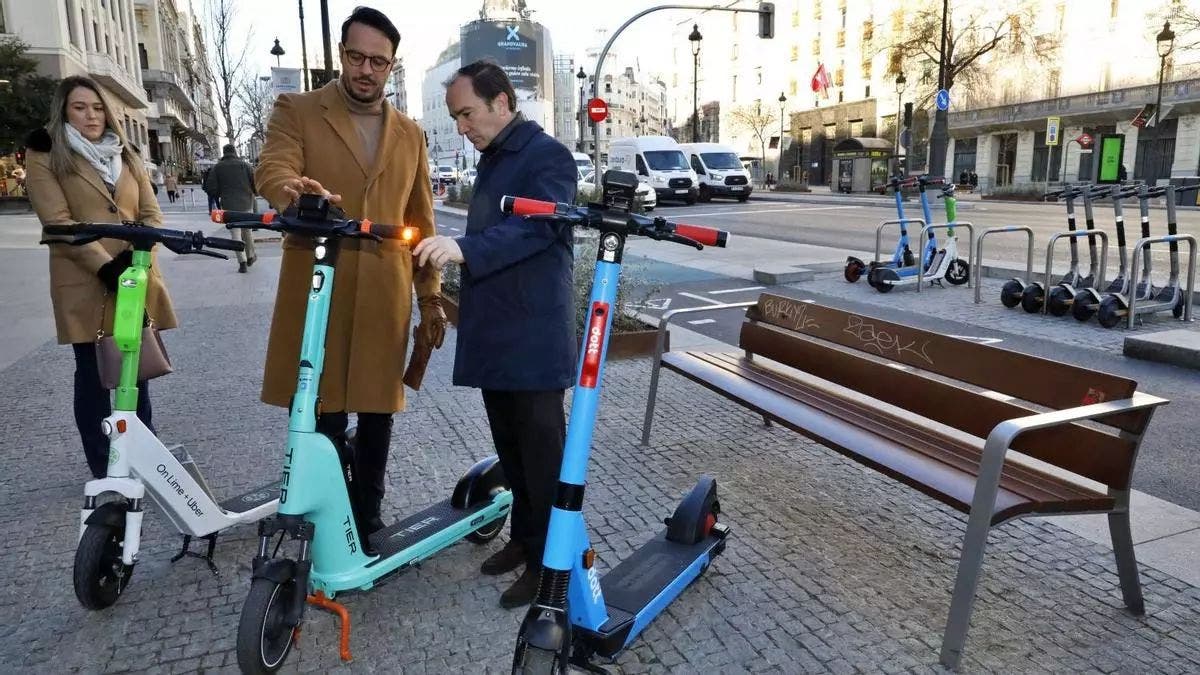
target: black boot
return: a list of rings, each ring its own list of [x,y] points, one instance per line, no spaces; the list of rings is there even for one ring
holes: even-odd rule
[[[526,550],[519,542],[510,541],[501,549],[493,554],[482,563],[480,570],[482,574],[490,576],[504,574],[516,569],[526,563]]]
[[[529,605],[535,597],[539,581],[541,565],[526,565],[524,571],[510,587],[501,594],[499,603],[502,608],[511,609]]]
[[[369,535],[385,526],[381,518],[381,505],[385,490],[385,477],[391,434],[392,415],[386,414],[376,414],[360,413],[358,417],[357,435],[354,450],[352,496],[356,503],[360,536],[366,548],[369,544]]]

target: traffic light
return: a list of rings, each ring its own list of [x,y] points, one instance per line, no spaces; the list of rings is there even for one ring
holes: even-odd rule
[[[913,119],[913,102],[907,102],[904,107],[903,122],[903,127],[911,127]]]
[[[769,39],[774,38],[774,19],[775,5],[771,2],[760,2],[758,7],[759,25],[758,38]]]

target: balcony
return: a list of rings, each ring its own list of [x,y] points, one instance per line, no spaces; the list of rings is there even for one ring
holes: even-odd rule
[[[950,130],[977,130],[983,132],[1017,127],[1040,128],[1045,125],[1045,118],[1051,116],[1062,117],[1064,124],[1098,124],[1131,119],[1143,105],[1155,102],[1158,84],[1148,84],[1135,87],[998,106],[949,113],[949,126]],[[1173,112],[1178,115],[1200,112],[1200,78],[1163,83],[1163,113]]]
[[[111,91],[130,107],[137,109],[143,109],[147,107],[147,103],[143,89],[135,82],[127,72],[120,67],[114,59],[106,54],[92,52],[87,55],[88,72],[97,82]]]
[[[188,93],[182,88],[180,81],[176,74],[172,72],[152,69],[143,69],[142,73],[144,86],[148,88],[153,87],[160,90],[164,90],[169,96],[178,100],[181,106],[185,108],[187,112],[195,111],[195,105]]]

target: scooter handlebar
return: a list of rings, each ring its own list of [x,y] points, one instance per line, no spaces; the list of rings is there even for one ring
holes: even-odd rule
[[[711,227],[676,223],[674,233],[708,246],[726,248],[730,232]]]
[[[726,247],[729,237],[729,232],[705,226],[677,223],[660,218],[649,218],[636,214],[629,214],[630,222],[638,227],[637,233],[653,238],[667,239],[690,245],[698,244],[717,247]],[[525,217],[532,216],[537,217],[558,216],[575,220],[585,220],[589,211],[587,207],[579,207],[568,204],[551,202],[505,195],[501,199],[500,205],[502,212]]]
[[[209,214],[212,222],[229,226],[236,225],[248,226],[254,224],[260,224],[269,225],[275,222],[278,213],[272,209],[260,214],[251,212],[230,211],[219,209],[215,209]]]

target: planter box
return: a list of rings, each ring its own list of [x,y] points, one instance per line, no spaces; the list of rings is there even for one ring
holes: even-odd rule
[[[610,338],[607,355],[609,360],[619,360],[633,358],[649,357],[654,354],[657,329],[648,327],[644,330],[624,332],[614,332]],[[442,305],[448,320],[451,324],[457,327],[459,318],[456,298],[443,292],[442,296],[443,300]],[[670,334],[668,330],[665,341],[664,351],[669,350],[670,340]]]

